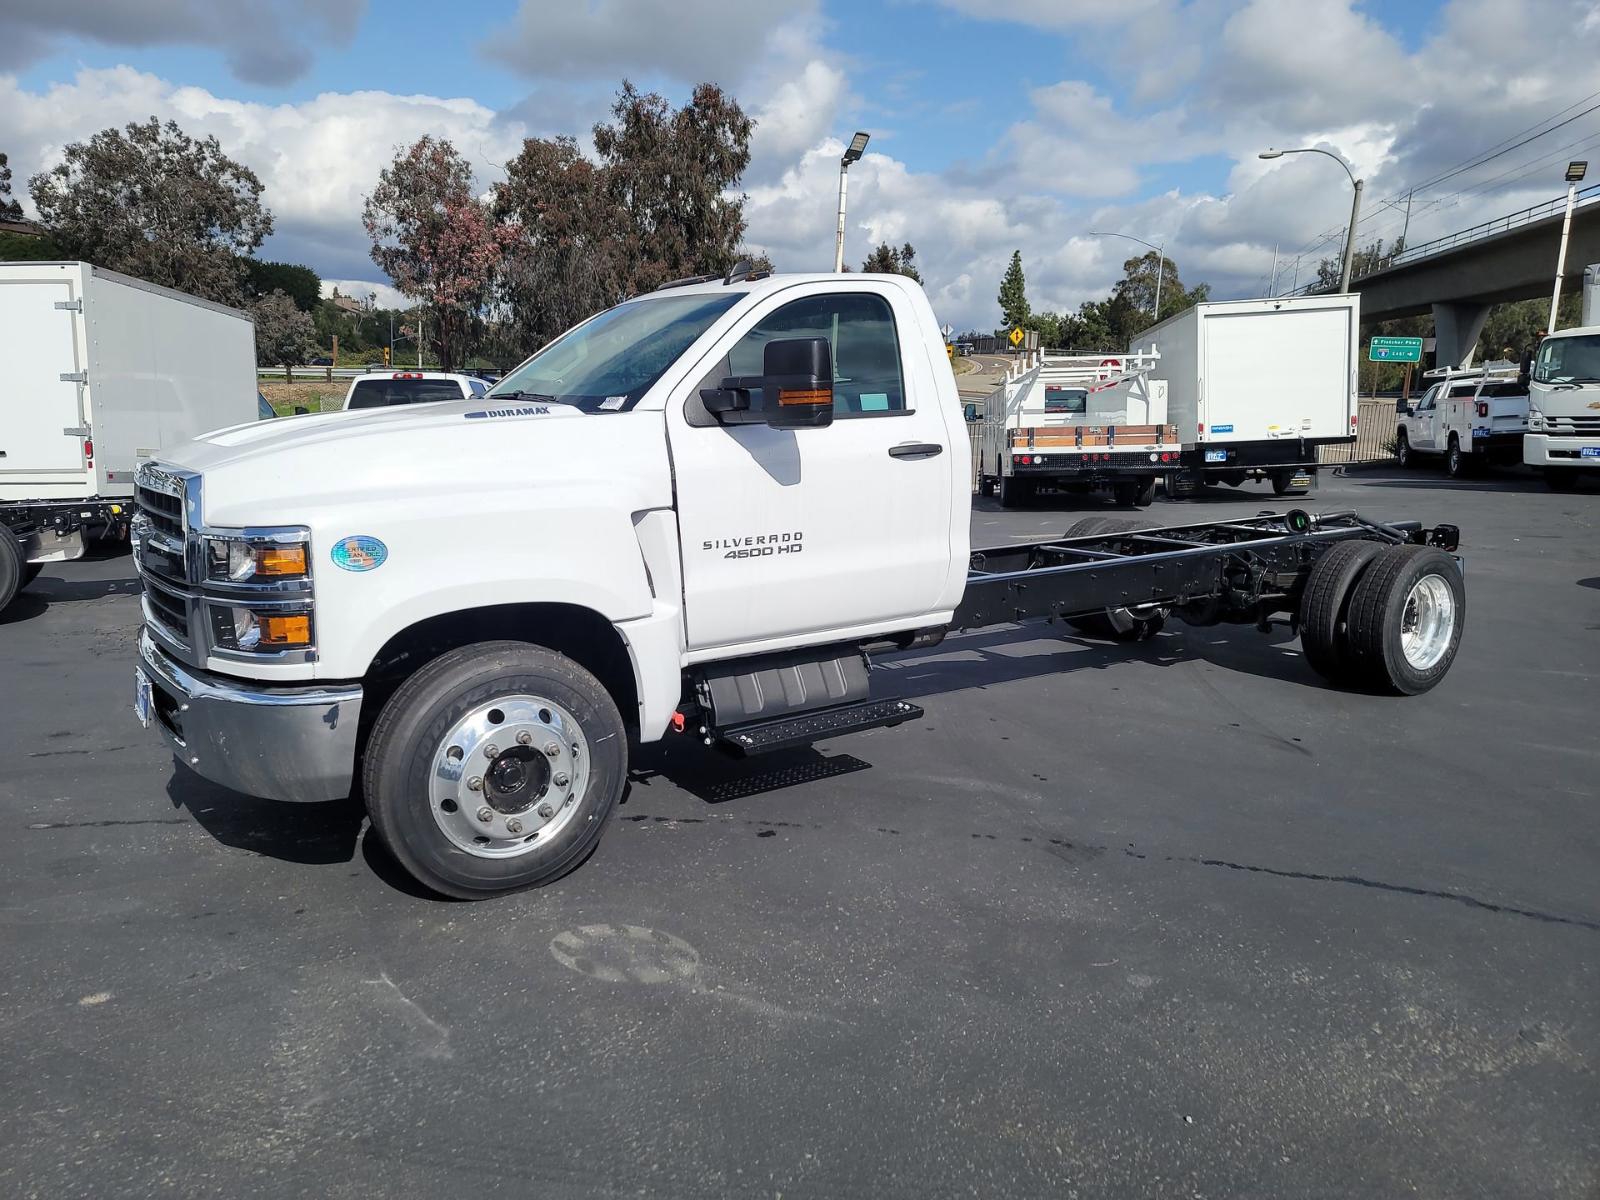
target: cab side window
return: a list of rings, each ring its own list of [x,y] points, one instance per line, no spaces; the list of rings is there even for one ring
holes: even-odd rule
[[[1417,411],[1427,411],[1433,409],[1438,391],[1438,385],[1429,388],[1417,405]]]
[[[836,419],[902,414],[908,411],[896,325],[889,303],[879,295],[846,293],[803,298],[779,307],[742,338],[699,386],[716,388],[724,375],[754,376],[762,373],[765,345],[774,340],[822,336],[830,342],[833,365],[833,399]]]

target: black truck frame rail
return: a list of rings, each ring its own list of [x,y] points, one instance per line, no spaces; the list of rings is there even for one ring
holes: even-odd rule
[[[1460,542],[1457,528],[1448,524],[1427,530],[1414,521],[1385,525],[1346,511],[1312,517],[1301,509],[1237,520],[1135,530],[1115,530],[973,553],[966,591],[949,628],[954,631],[1041,618],[1071,618],[1122,608],[1171,607],[1195,624],[1232,620],[1260,622],[1276,611],[1295,611],[1302,581],[1319,557],[1335,544],[1350,539],[1435,546],[1452,552]]]
[[[965,593],[948,626],[922,629],[877,643],[805,649],[701,668],[673,726],[744,757],[919,718],[923,709],[904,699],[870,697],[871,652],[914,650],[939,644],[947,633],[1039,619],[1062,620],[1088,635],[1134,642],[1155,635],[1170,612],[1193,626],[1233,622],[1268,629],[1273,615],[1288,612],[1312,667],[1332,682],[1409,695],[1430,689],[1449,668],[1459,641],[1465,598],[1459,562],[1451,556],[1460,541],[1456,526],[1422,527],[1419,522],[1379,523],[1347,511],[1313,516],[1299,509],[1281,515],[1143,529],[1140,522],[1093,516],[1059,539],[973,553]]]

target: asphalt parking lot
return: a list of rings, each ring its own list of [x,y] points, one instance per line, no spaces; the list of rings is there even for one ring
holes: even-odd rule
[[[578,872],[549,888],[471,906],[420,895],[389,862],[350,806],[282,806],[229,794],[184,773],[130,712],[136,600],[127,556],[55,566],[0,621],[0,880],[5,970],[0,979],[0,1193],[11,1195],[627,1196],[1595,1196],[1600,1190],[1600,742],[1600,494],[1556,495],[1520,474],[1470,481],[1375,471],[1328,479],[1303,506],[1461,525],[1469,598],[1467,634],[1454,671],[1435,692],[1412,700],[1344,694],[1321,687],[1286,630],[1172,628],[1140,647],[1104,646],[1047,627],[981,632],[884,664],[884,691],[918,699],[927,718],[751,765],[684,750],[646,756],[600,851]],[[975,546],[1058,532],[1091,507],[1048,501],[1016,513],[978,502]],[[1166,522],[1283,505],[1255,485],[1150,511]]]

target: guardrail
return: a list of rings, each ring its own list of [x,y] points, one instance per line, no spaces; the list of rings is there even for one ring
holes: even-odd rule
[[[1453,249],[1458,246],[1479,240],[1561,214],[1565,209],[1567,198],[1563,195],[1511,214],[1472,226],[1449,235],[1406,248],[1392,258],[1383,269],[1408,263]],[[1574,204],[1574,210],[1600,199],[1600,182],[1578,190]]]

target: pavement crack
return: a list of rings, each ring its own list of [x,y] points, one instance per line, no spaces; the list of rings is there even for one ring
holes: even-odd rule
[[[1546,923],[1568,925],[1600,932],[1600,922],[1486,901],[1465,893],[1390,883],[1353,875],[1339,875],[1282,869],[1193,856],[1170,856],[1168,860],[1289,879],[1344,884],[1417,897],[1443,900],[1498,914],[1511,915]]]

